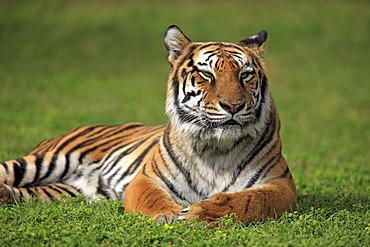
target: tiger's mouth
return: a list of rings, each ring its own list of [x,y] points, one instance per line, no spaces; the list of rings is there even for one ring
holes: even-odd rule
[[[232,120],[229,120],[225,122],[220,124],[219,127],[223,128],[224,129],[238,129],[242,127],[243,125],[236,121],[236,120],[230,119]]]
[[[235,120],[231,119],[232,120],[229,120],[221,124],[221,126],[240,126],[242,125]]]

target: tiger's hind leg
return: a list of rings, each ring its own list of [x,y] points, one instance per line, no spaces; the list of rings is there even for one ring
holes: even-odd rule
[[[47,185],[34,187],[14,187],[4,184],[0,184],[0,203],[7,204],[23,202],[28,200],[32,197],[38,198],[41,201],[47,201],[56,200],[60,201],[67,197],[76,197],[80,192],[71,186],[61,183],[55,183]]]

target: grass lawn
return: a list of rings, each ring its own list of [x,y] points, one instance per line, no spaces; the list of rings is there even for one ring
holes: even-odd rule
[[[268,52],[265,59],[273,96],[277,103],[281,119],[284,153],[295,180],[299,196],[299,204],[293,213],[285,214],[278,220],[243,226],[226,217],[218,228],[208,229],[201,223],[176,223],[169,226],[123,213],[121,202],[104,201],[87,205],[82,198],[71,199],[64,203],[42,203],[34,201],[28,204],[0,205],[0,246],[92,246],[96,245],[111,246],[190,246],[370,246],[370,72],[370,3],[366,1],[205,1],[96,1],[75,1],[69,0],[47,1],[0,1],[0,160],[6,160],[21,156],[41,140],[62,134],[72,128],[83,125],[114,124],[138,121],[151,125],[165,123],[164,106],[168,70],[167,55],[162,39],[167,26],[177,23],[192,40],[238,41],[263,29],[269,30]]]

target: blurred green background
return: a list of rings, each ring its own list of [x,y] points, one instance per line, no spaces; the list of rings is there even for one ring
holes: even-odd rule
[[[277,103],[281,119],[284,152],[296,182],[300,198],[300,213],[308,212],[310,207],[327,208],[329,214],[341,209],[356,210],[362,215],[369,211],[370,177],[369,173],[370,123],[370,83],[369,79],[370,37],[370,1],[263,1],[198,1],[194,0],[182,1],[96,1],[73,1],[69,0],[47,1],[3,1],[0,5],[0,161],[20,156],[41,140],[62,134],[72,128],[83,125],[116,124],[137,121],[152,125],[165,123],[164,106],[168,72],[167,53],[163,44],[163,34],[169,25],[178,24],[189,38],[195,41],[238,41],[263,29],[269,30],[268,50],[265,60],[273,97]],[[370,221],[368,214],[364,219],[364,224]]]

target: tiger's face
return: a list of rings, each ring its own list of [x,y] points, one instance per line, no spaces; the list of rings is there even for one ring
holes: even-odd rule
[[[267,81],[261,59],[267,37],[267,32],[263,31],[238,43],[220,42],[192,43],[177,27],[173,26],[167,30],[165,37],[165,44],[170,53],[169,58],[172,67],[168,86],[166,110],[175,128],[189,134],[198,135],[220,139],[227,138],[236,139],[253,133],[264,118],[269,107],[269,97]]]

